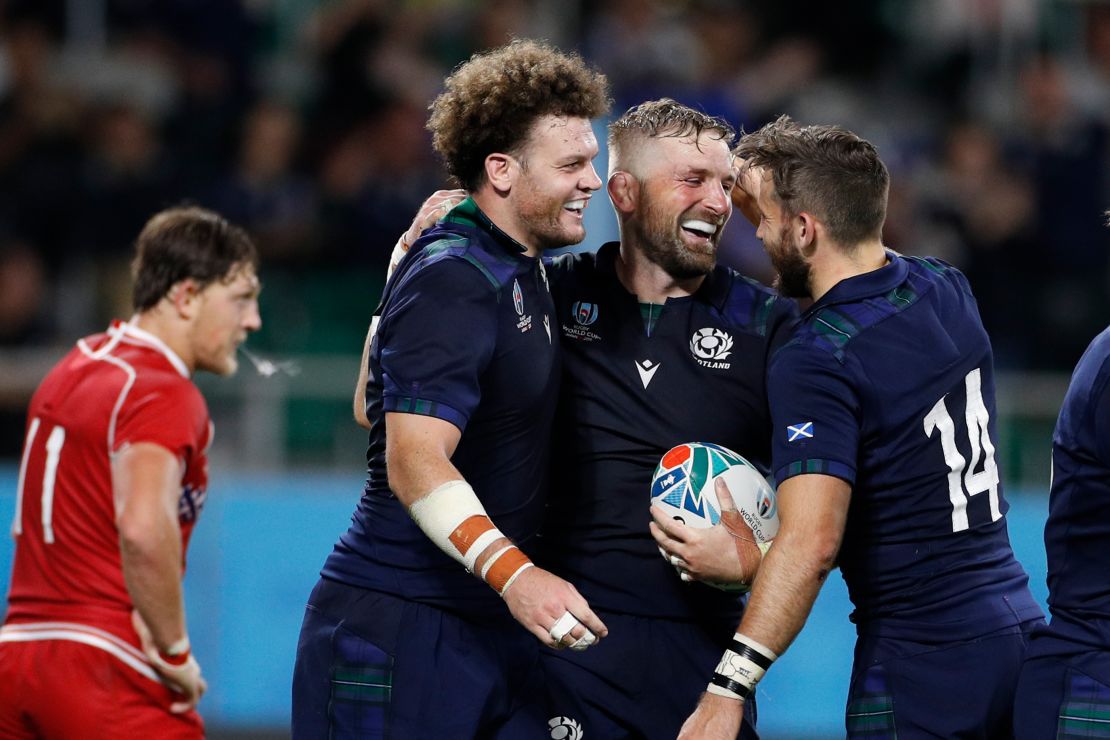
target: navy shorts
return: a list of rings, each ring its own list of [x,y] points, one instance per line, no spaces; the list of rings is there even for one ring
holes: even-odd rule
[[[594,610],[609,629],[609,635],[596,646],[584,651],[540,649],[547,682],[551,730],[567,728],[562,737],[607,740],[634,738],[674,740],[683,722],[692,713],[736,627],[722,624],[718,630],[688,623],[632,616]],[[756,740],[754,700],[745,704],[745,720],[739,737]]]
[[[300,633],[293,682],[292,730],[294,739],[459,738],[533,739],[547,737],[538,641],[509,617],[472,621],[440,609],[388,595],[321,579],[311,594]]]
[[[994,632],[968,641],[932,644],[890,638],[861,636],[857,642],[846,712],[846,729],[848,738],[888,739],[929,738],[998,739],[1011,737],[1014,695],[1030,631],[1040,620]]]
[[[1053,738],[1110,738],[1110,651],[1088,650],[1072,655],[1037,655],[1038,640],[1034,637],[1029,656],[1022,668],[1018,684],[1014,716],[1015,737],[1021,740],[1043,740]]]

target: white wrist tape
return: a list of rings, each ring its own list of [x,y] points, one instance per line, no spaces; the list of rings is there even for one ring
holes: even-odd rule
[[[387,281],[399,263],[411,246],[406,240],[407,232],[404,232],[396,243],[391,253],[386,277]]]
[[[707,688],[707,692],[732,699],[743,700],[750,696],[755,686],[778,656],[767,647],[737,632],[734,636],[731,647],[725,651]]]
[[[438,547],[473,573],[476,562],[492,543],[505,537],[493,524],[471,486],[462,480],[454,480],[440,485],[413,503],[409,508],[409,512],[416,524]],[[509,544],[492,554],[484,563],[479,575],[500,594],[504,592],[521,572],[533,564],[515,545]]]
[[[191,645],[187,634],[169,646],[164,650],[157,651],[161,655],[174,657],[183,655],[190,652]]]

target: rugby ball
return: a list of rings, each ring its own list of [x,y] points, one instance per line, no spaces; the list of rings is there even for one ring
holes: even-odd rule
[[[663,455],[654,473],[651,488],[651,501],[674,518],[689,526],[701,528],[711,527],[720,521],[720,508],[714,487],[715,478],[723,478],[741,515],[760,542],[769,542],[776,536],[779,524],[775,492],[756,468],[740,455],[722,446],[709,443],[684,443],[673,448]]]

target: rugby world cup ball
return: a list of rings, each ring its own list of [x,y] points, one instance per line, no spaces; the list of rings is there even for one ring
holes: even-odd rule
[[[720,507],[714,487],[715,478],[722,477],[727,485],[736,506],[758,541],[769,542],[776,536],[779,524],[775,492],[756,468],[740,455],[722,446],[709,443],[684,443],[673,448],[663,455],[654,473],[651,489],[651,502],[687,526],[709,528],[720,521]]]

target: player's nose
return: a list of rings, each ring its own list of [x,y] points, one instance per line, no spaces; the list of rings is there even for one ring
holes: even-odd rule
[[[579,185],[581,189],[592,192],[601,189],[602,182],[592,162],[587,168],[584,174],[583,180]]]
[[[716,215],[723,215],[730,212],[732,206],[731,201],[730,193],[722,188],[716,187],[711,184],[708,193],[705,198],[705,204],[708,209]]]
[[[256,331],[260,329],[262,324],[259,306],[257,301],[253,301],[244,316],[243,324],[243,328],[250,332]]]

